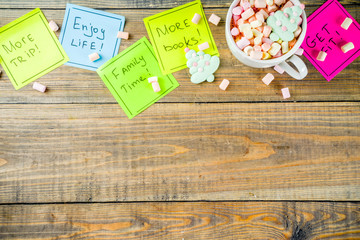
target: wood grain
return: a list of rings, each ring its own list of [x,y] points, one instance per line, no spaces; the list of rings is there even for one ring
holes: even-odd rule
[[[51,9],[65,8],[67,2],[82,5],[93,8],[108,9],[134,9],[168,8],[172,8],[189,2],[192,0],[179,0],[175,1],[167,0],[155,0],[133,1],[114,1],[108,0],[98,1],[92,0],[88,1],[80,0],[58,0],[54,1],[40,0],[35,1],[27,0],[16,1],[10,0],[0,0],[1,8],[16,8],[20,9],[27,8],[53,8]],[[223,7],[225,8],[230,6],[232,0],[203,0],[202,3],[205,8]],[[323,4],[326,0],[307,0],[301,2],[307,5],[319,5]],[[358,0],[340,0],[339,2],[344,5],[351,4],[359,4]]]
[[[299,81],[292,79],[286,74],[280,75],[272,69],[256,69],[247,67],[236,60],[230,52],[225,41],[224,24],[222,21],[218,27],[211,25],[211,29],[220,52],[221,58],[221,65],[216,74],[216,82],[197,85],[192,84],[189,80],[190,76],[187,69],[174,73],[181,86],[159,102],[265,102],[271,101],[275,102],[282,101],[280,89],[284,87],[289,87],[292,95],[291,101],[360,101],[360,86],[359,82],[360,76],[360,59],[356,60],[329,83],[320,74],[309,62],[305,57],[303,57],[309,69],[309,75],[305,80]],[[5,73],[0,79],[0,103],[105,103],[117,103],[98,75],[94,72],[67,66],[63,66],[37,80],[48,86],[49,91],[45,95],[33,90],[31,84],[16,92]],[[164,10],[149,10],[145,9],[140,11],[128,10],[110,10],[112,12],[124,15],[127,19],[125,30],[131,32],[131,39],[127,41],[122,41],[120,52],[142,37],[147,35],[142,19]],[[8,23],[29,11],[20,9],[1,9],[0,14],[0,26]],[[62,22],[65,10],[45,10],[43,10],[48,19],[53,19],[60,24]],[[269,86],[264,85],[260,79],[268,72],[274,73],[276,80]],[[360,21],[359,5],[351,5],[346,8],[356,20]],[[218,86],[224,77],[231,81],[230,86],[226,92],[220,91]],[[226,15],[226,9],[205,9],[207,16],[214,12],[224,19]],[[308,14],[314,11],[317,7],[307,7]]]
[[[161,203],[83,204],[27,205],[5,206],[0,206],[0,238],[7,239],[97,239],[181,239],[187,240],[192,239],[289,239],[293,240],[318,239],[360,239],[360,212],[359,203],[345,203],[339,202],[323,203],[301,202],[217,202],[195,203]]]
[[[0,131],[0,203],[52,202],[160,201],[183,200],[360,200],[360,103],[263,103],[255,104],[226,103],[220,104],[156,104],[136,118],[129,120],[117,104],[92,105],[88,104],[39,104],[6,104],[1,106]]]

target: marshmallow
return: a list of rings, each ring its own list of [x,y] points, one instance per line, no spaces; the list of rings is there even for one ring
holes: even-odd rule
[[[240,6],[236,7],[232,10],[232,12],[234,15],[239,15],[243,12],[243,8]]]
[[[274,3],[279,6],[283,4],[285,2],[282,0],[274,0]]]
[[[297,29],[294,33],[294,37],[296,38],[301,34],[302,30],[302,29],[299,25]]]
[[[129,33],[127,32],[126,32],[119,31],[117,35],[117,38],[126,39],[126,41],[129,37]]]
[[[284,99],[290,98],[290,95],[289,88],[283,88],[282,90],[281,88],[282,94]]]
[[[294,4],[290,1],[286,2],[286,3],[281,9],[281,11],[283,11],[287,8],[294,6]]]
[[[346,17],[342,24],[341,25],[342,28],[346,30],[348,30],[348,29],[352,23],[353,22],[351,18]]]
[[[254,41],[254,45],[261,45],[262,43],[262,38],[263,37],[259,36],[255,38]]]
[[[268,26],[264,26],[264,30],[263,31],[264,37],[268,38],[269,37],[272,30],[272,27],[267,25]]]
[[[255,7],[258,8],[266,8],[266,4],[267,5],[265,0],[255,0]]]
[[[199,50],[202,51],[203,51],[209,48],[210,47],[208,42],[205,42],[199,45],[198,46]]]
[[[162,90],[161,89],[160,86],[158,82],[152,82],[151,85],[152,83],[152,87],[154,92],[158,92]]]
[[[46,86],[43,85],[39,83],[35,82],[33,84],[33,89],[35,89],[36,90],[44,93],[46,90]]]
[[[250,31],[252,31],[254,36],[257,37],[261,37],[262,39],[263,35],[260,31],[257,30],[257,29],[253,29]]]
[[[274,78],[273,74],[269,73],[262,79],[262,80],[264,84],[269,85],[274,79]]]
[[[263,48],[261,49],[265,52],[268,52],[270,50],[271,46],[269,43],[263,43],[261,47]]]
[[[263,52],[263,54],[262,59],[265,60],[272,58],[271,57],[271,55],[269,53],[265,52]]]
[[[201,15],[200,15],[197,13],[195,13],[192,19],[192,21],[194,24],[198,24],[201,19]]]
[[[263,43],[267,43],[271,45],[273,44],[273,41],[270,39],[265,37],[262,39]]]
[[[246,55],[250,56],[251,51],[253,51],[254,50],[252,46],[249,46],[245,47],[243,51],[244,51]]]
[[[261,22],[263,23],[265,20],[265,18],[263,14],[259,12],[258,11],[255,15],[256,19]]]
[[[320,51],[316,59],[319,61],[324,61],[326,59],[327,53],[322,51]]]
[[[49,26],[52,30],[53,31],[55,32],[59,30],[59,26],[52,20],[49,22]]]
[[[156,76],[148,78],[148,82],[150,83],[154,82],[158,82],[158,78],[159,77]]]
[[[258,21],[260,20],[254,20],[256,21],[252,21],[250,24],[252,28],[256,28],[262,26],[262,22]]]
[[[95,61],[99,59],[100,59],[100,57],[98,53],[93,53],[89,55],[89,57],[90,61],[94,62]]]
[[[264,54],[260,51],[253,51],[250,53],[250,57],[256,60],[261,60],[263,55]]]
[[[267,8],[268,12],[271,13],[275,12],[278,8],[275,4],[271,6],[269,6]]]
[[[344,52],[342,53],[346,53],[351,50],[355,48],[353,43],[351,42],[350,42],[346,44],[341,47],[341,50]]]
[[[271,6],[272,5],[274,4],[274,1],[272,0],[266,0],[266,4]]]
[[[260,45],[256,45],[253,47],[254,51],[260,51],[258,52],[262,51],[262,49]]]
[[[282,54],[286,54],[289,50],[289,46],[288,42],[285,41],[281,43],[282,49]]]
[[[252,8],[247,9],[245,12],[244,11],[241,15],[242,19],[246,20],[248,19],[255,14]]]
[[[209,23],[210,22],[217,26],[219,23],[221,19],[220,17],[214,14],[212,14],[209,19]]]
[[[300,48],[295,52],[296,55],[301,56],[303,55],[304,51],[304,49]]]
[[[232,36],[238,36],[240,33],[239,29],[236,27],[235,27],[231,29],[231,32]]]
[[[262,9],[258,12],[261,13],[263,15],[266,20],[269,16],[268,13],[264,10]]]
[[[250,41],[245,37],[242,38],[236,42],[236,44],[242,51],[246,46],[250,45]]]
[[[270,55],[271,54],[273,56],[277,55],[281,48],[281,45],[277,43],[273,43],[271,46],[271,49],[268,51]]]
[[[152,87],[154,92],[158,92],[162,90],[161,89],[160,86],[158,82],[158,78],[159,77],[156,76],[148,78],[148,82],[152,84]]]
[[[282,69],[279,65],[275,65],[274,70],[281,74],[283,74],[285,72],[284,69]]]
[[[219,86],[220,89],[225,91],[227,88],[230,82],[228,81],[230,80],[224,79],[223,80]]]

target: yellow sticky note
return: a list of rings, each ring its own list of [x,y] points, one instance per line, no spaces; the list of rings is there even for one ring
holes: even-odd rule
[[[219,54],[205,15],[200,0],[196,0],[187,4],[174,8],[143,19],[151,42],[154,48],[162,73],[167,74],[172,73],[187,67],[184,49],[187,47],[199,52],[198,45],[208,41],[210,47],[204,51],[207,54],[219,56]],[[201,17],[201,19],[197,25],[191,21],[195,13],[198,13]]]
[[[0,28],[0,62],[7,74],[16,90],[21,88],[31,82],[60,66],[69,60],[65,52],[53,31],[50,28],[48,22],[41,10],[37,8],[12,22]]]

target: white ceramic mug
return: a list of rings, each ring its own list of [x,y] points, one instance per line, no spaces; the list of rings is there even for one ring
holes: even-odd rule
[[[305,38],[307,27],[307,20],[306,15],[304,10],[301,16],[303,20],[302,25],[302,31],[294,47],[287,53],[279,58],[275,58],[267,60],[259,60],[253,59],[248,56],[241,50],[237,46],[231,34],[230,26],[232,18],[232,9],[239,4],[240,0],[235,0],[231,5],[228,11],[226,21],[226,26],[225,33],[228,46],[232,53],[240,62],[251,67],[258,68],[265,68],[272,67],[278,65],[283,69],[291,76],[296,79],[300,80],[306,77],[308,70],[306,66],[302,60],[297,56],[293,54],[299,49]],[[296,70],[285,61],[291,61],[297,69]],[[300,5],[299,0],[291,0],[296,5]]]

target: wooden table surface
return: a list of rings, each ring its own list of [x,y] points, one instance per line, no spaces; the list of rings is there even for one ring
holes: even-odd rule
[[[360,60],[356,60],[328,83],[304,56],[310,74],[301,82],[279,74],[272,69],[254,69],[244,66],[231,55],[225,40],[225,17],[231,2],[227,0],[203,0],[206,17],[214,13],[222,17],[219,26],[210,26],[220,53],[221,67],[216,73],[216,82],[197,85],[190,83],[188,70],[173,73],[180,86],[134,119],[129,120],[96,73],[64,65],[38,80],[48,86],[49,91],[43,94],[33,90],[31,84],[18,91],[14,89],[5,73],[0,79],[0,239],[227,239],[360,239]],[[187,0],[172,1],[168,0],[120,1],[71,0],[72,3],[120,14],[126,17],[125,31],[131,32],[131,39],[122,42],[120,52],[142,37],[147,35],[142,18],[188,2]],[[47,18],[62,23],[67,1],[27,0],[0,0],[0,26],[10,22],[37,7],[41,8]],[[360,2],[356,0],[341,0],[344,6],[356,20],[360,22]],[[324,0],[308,0],[306,10],[308,16],[323,4]],[[275,73],[276,80],[268,88],[260,80],[268,72]],[[218,85],[224,77],[232,83],[226,92],[219,90]],[[292,95],[290,100],[284,101],[279,90],[288,86]]]

